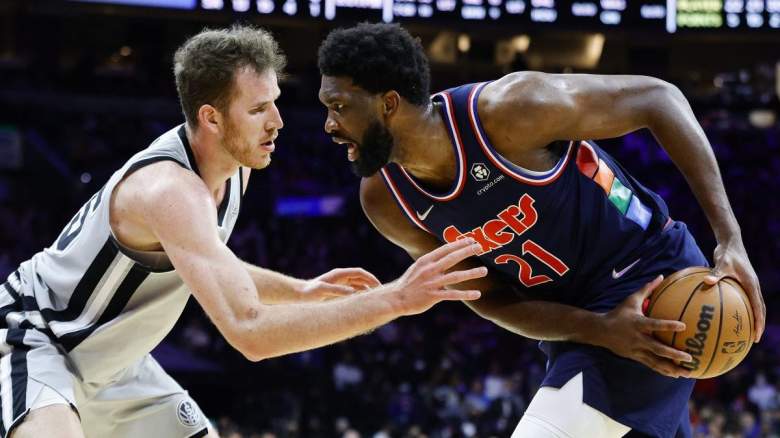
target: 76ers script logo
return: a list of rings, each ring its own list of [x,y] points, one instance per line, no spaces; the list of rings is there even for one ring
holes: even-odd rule
[[[467,232],[462,232],[452,225],[447,227],[443,232],[443,239],[449,243],[462,238],[473,238],[481,247],[480,256],[489,253],[511,243],[515,238],[519,237],[536,224],[538,217],[537,212],[533,205],[535,201],[530,195],[524,194],[520,199],[517,205],[510,205],[498,214],[495,219],[488,220],[481,226]],[[501,264],[512,262],[519,266],[518,279],[525,287],[531,287],[552,281],[550,277],[542,274],[534,275],[530,264],[522,257],[512,254],[501,254],[494,258],[494,263]],[[549,267],[559,276],[563,276],[569,269],[560,259],[547,251],[531,239],[526,239],[522,244],[522,256],[529,256],[535,258]]]

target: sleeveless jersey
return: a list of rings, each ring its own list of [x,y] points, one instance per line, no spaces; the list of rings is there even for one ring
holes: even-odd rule
[[[561,147],[560,158],[553,168],[543,172],[524,169],[503,158],[493,147],[481,124],[477,108],[478,98],[486,83],[464,85],[435,95],[431,98],[438,103],[455,151],[457,174],[453,187],[443,193],[432,192],[399,165],[391,162],[381,170],[382,177],[400,208],[413,224],[445,243],[472,236],[481,246],[480,260],[489,268],[506,276],[523,291],[540,298],[597,310],[600,301],[613,307],[619,300],[615,297],[606,297],[594,287],[610,275],[619,275],[630,269],[643,242],[663,228],[669,219],[667,207],[661,198],[635,180],[608,154],[591,141],[571,140]]]
[[[172,160],[188,170],[199,172],[182,125],[160,136],[146,149],[136,154],[120,169],[114,173],[102,189],[88,200],[67,225],[53,244],[20,265],[19,269],[10,275],[6,286],[10,295],[23,302],[23,312],[6,315],[6,320],[17,323],[20,328],[35,328],[45,333],[66,351],[77,374],[86,382],[105,382],[152,350],[170,331],[181,314],[190,294],[163,252],[134,251],[124,247],[113,236],[109,221],[109,201],[114,188],[125,176],[146,165],[163,160]],[[227,242],[238,216],[243,188],[242,169],[226,181],[225,195],[218,209],[218,225],[220,238]]]

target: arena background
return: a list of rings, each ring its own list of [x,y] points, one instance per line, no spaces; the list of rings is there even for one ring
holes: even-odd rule
[[[271,29],[290,59],[279,105],[285,123],[270,168],[254,173],[242,216],[229,244],[244,260],[304,278],[338,266],[364,266],[385,281],[399,276],[411,259],[376,233],[360,211],[357,179],[349,171],[344,148],[332,143],[322,130],[325,113],[317,100],[316,48],[331,28],[361,21],[399,20],[422,41],[430,56],[434,91],[463,83],[492,79],[514,70],[645,74],[663,78],[679,86],[688,97],[715,150],[746,247],[759,276],[768,308],[768,331],[743,364],[723,377],[698,382],[690,406],[697,437],[780,437],[780,397],[777,390],[780,337],[776,292],[780,286],[780,126],[777,121],[780,61],[780,4],[779,0],[577,1],[543,0],[151,0],[74,1],[1,0],[0,5],[0,276],[6,276],[21,262],[51,243],[81,204],[133,153],[182,120],[171,71],[172,50],[200,29],[244,21]],[[543,376],[544,359],[534,342],[505,332],[454,302],[420,316],[398,320],[365,336],[310,352],[252,363],[227,346],[193,300],[178,325],[154,355],[195,397],[225,437],[508,437]],[[665,197],[675,218],[686,222],[710,259],[714,245],[713,235],[683,178],[646,130],[601,143],[641,181]]]

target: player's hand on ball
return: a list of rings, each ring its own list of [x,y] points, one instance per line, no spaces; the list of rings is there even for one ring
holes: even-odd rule
[[[690,354],[668,346],[657,340],[651,333],[659,331],[670,331],[679,332],[685,330],[685,324],[677,321],[655,319],[645,316],[643,310],[643,303],[663,280],[663,276],[659,276],[641,289],[627,298],[614,309],[604,315],[604,338],[600,345],[610,350],[617,355],[640,362],[659,373],[671,377],[686,377],[691,373],[684,368],[674,363],[673,361],[688,362],[692,360]]]
[[[715,285],[721,278],[731,277],[737,280],[745,290],[751,305],[755,319],[755,332],[754,336],[755,342],[759,341],[765,328],[766,308],[757,276],[749,260],[741,239],[736,239],[726,243],[719,243],[714,252],[715,267],[712,271],[712,275],[705,278],[704,282],[709,285]]]
[[[375,288],[381,285],[378,279],[371,273],[361,268],[336,268],[306,282],[301,291],[301,295],[307,300],[323,300],[352,294],[357,291]]]
[[[445,300],[462,301],[467,301],[479,299],[482,294],[477,290],[466,290],[446,289],[447,286],[487,276],[487,268],[481,267],[464,270],[448,272],[449,269],[466,259],[477,254],[481,246],[471,239],[461,239],[455,242],[444,245],[421,257],[413,264],[407,270],[402,276],[387,286],[394,302],[397,307],[397,313],[404,315],[409,315],[421,313],[427,310],[437,303]]]

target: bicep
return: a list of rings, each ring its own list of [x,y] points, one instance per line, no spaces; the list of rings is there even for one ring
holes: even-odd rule
[[[508,76],[492,84],[492,94],[499,97],[495,103],[486,105],[486,109],[501,118],[501,114],[523,114],[522,123],[510,123],[508,119],[492,125],[495,130],[509,129],[515,132],[504,133],[506,137],[531,136],[536,146],[545,146],[555,140],[600,139],[617,137],[647,126],[653,113],[661,111],[675,100],[670,98],[675,89],[672,85],[659,79],[645,76],[626,75],[550,74],[534,73],[530,75]]]
[[[146,225],[156,236],[177,272],[210,318],[229,339],[248,309],[254,308],[258,303],[254,286],[248,273],[237,258],[221,240],[217,232],[217,218],[214,204],[205,188],[193,187],[186,179],[177,187],[152,188],[148,190],[139,204],[143,208]]]

